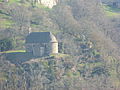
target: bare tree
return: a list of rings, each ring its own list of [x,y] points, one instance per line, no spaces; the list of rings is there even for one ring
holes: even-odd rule
[[[23,31],[27,29],[28,30],[30,26],[30,22],[31,12],[27,9],[29,8],[22,6],[18,5],[14,5],[14,3],[11,9],[10,7],[9,13],[12,18],[13,22],[14,20],[14,25],[16,28],[19,27],[19,30]]]

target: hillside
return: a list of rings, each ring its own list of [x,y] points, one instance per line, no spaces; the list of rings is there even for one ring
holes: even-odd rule
[[[120,31],[120,8],[112,7],[108,5],[102,4],[96,0],[59,0],[59,2],[54,4],[53,8],[52,6],[54,1],[51,1],[52,5],[47,5],[41,4],[42,0],[31,1],[27,0],[5,0],[0,2],[0,90],[120,90],[120,37],[119,39]],[[59,53],[41,57],[36,57],[31,53],[25,52],[25,39],[29,32],[52,32],[56,37],[59,43]]]

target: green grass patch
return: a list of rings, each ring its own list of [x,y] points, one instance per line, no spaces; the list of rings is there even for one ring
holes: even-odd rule
[[[119,12],[120,14],[120,8],[116,8],[105,5],[103,6],[104,8],[105,9],[112,12]]]
[[[112,16],[119,16],[120,14],[120,9],[111,7],[106,5],[104,5],[102,6],[105,11],[105,13],[106,15],[111,17]]]
[[[8,51],[0,52],[1,53],[11,53],[22,52],[27,52],[24,50],[12,50]]]
[[[0,11],[0,18],[9,19],[11,17],[9,16],[8,16],[4,14],[1,14],[4,12]]]
[[[2,10],[0,13],[0,28],[8,28],[12,26],[13,22],[14,21],[10,20],[10,16],[6,15],[7,14],[2,14]]]
[[[43,9],[47,11],[51,10],[51,9],[44,5],[40,4],[36,4],[36,7]]]
[[[0,28],[7,28],[11,27],[13,23],[12,20],[0,19]]]
[[[35,24],[31,24],[31,27],[38,27],[40,25]]]
[[[107,11],[105,12],[107,16],[119,16],[120,14],[120,13],[113,12],[109,11]]]
[[[17,3],[21,1],[19,0],[9,0],[9,2],[10,4],[15,3]]]

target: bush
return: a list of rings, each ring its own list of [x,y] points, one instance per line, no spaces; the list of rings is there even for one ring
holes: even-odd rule
[[[95,67],[92,71],[91,75],[94,76],[94,75],[98,75],[99,76],[103,74],[103,75],[108,76],[110,75],[108,71],[105,67]]]
[[[11,38],[5,38],[7,39],[0,40],[0,51],[5,51],[10,50],[14,48],[13,41]]]

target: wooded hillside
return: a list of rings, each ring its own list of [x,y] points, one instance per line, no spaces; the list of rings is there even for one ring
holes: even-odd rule
[[[0,90],[120,90],[120,37],[119,39],[120,31],[120,9],[115,7],[108,6],[104,4],[102,4],[97,0],[60,0],[53,8],[49,8],[41,4],[37,3],[37,1],[25,0],[16,0],[2,1],[0,0],[0,60]],[[59,43],[59,53],[39,58],[35,57],[30,53],[25,52],[25,39],[29,32],[52,32],[56,37]]]

